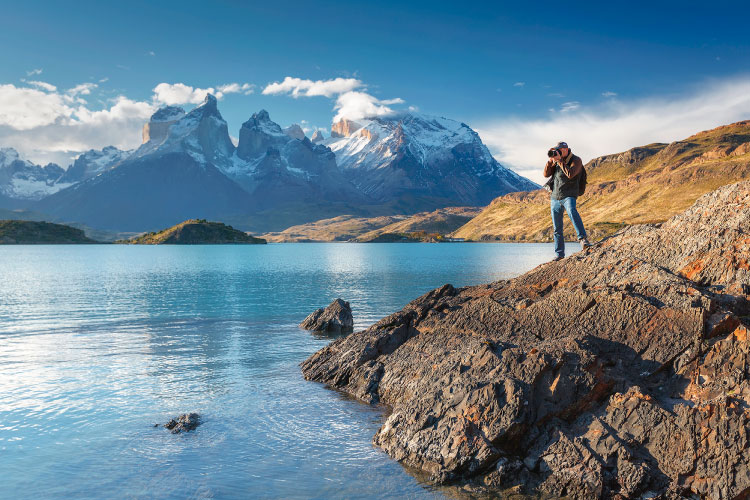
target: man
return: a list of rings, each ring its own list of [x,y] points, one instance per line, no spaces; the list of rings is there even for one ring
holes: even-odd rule
[[[551,177],[551,213],[554,229],[555,261],[563,259],[565,255],[565,245],[563,233],[563,210],[567,211],[583,250],[591,246],[581,219],[576,207],[576,203],[579,192],[579,185],[580,175],[583,169],[583,164],[581,158],[573,154],[566,142],[560,142],[547,153],[550,157],[544,168],[544,177]]]

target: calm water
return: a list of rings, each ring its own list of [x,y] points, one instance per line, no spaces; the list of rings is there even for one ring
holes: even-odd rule
[[[460,287],[518,275],[553,256],[551,244],[352,244],[343,243],[248,246],[0,246],[0,498],[443,498],[446,492],[421,483],[369,442],[383,419],[382,409],[367,406],[302,378],[298,364],[332,340],[296,328],[309,312],[339,297],[351,302],[357,329],[364,328],[422,294],[447,282]],[[193,433],[174,435],[153,425],[190,410],[204,415],[204,424]]]

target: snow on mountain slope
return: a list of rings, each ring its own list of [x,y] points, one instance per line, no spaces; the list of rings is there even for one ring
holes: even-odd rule
[[[229,137],[227,124],[218,110],[216,98],[208,93],[202,104],[186,114],[179,107],[166,107],[159,110],[153,115],[149,123],[144,126],[143,137],[145,142],[133,154],[134,159],[148,155],[161,155],[169,153],[182,152],[189,154],[199,164],[211,163],[221,170],[232,167],[232,158],[235,148]]]
[[[484,205],[500,194],[539,188],[536,184],[499,164],[492,156],[475,131],[465,124],[449,119],[412,113],[401,113],[391,116],[374,118],[361,124],[347,122],[346,127],[334,125],[332,129],[344,131],[348,135],[330,138],[322,142],[335,153],[338,165],[359,189],[381,201],[386,201],[405,194],[440,197],[468,205]]]
[[[82,181],[95,176],[115,166],[133,154],[133,150],[124,151],[112,146],[108,146],[100,150],[90,150],[80,155],[68,169],[62,177],[61,182],[73,183]]]
[[[60,166],[51,163],[43,167],[22,159],[17,151],[12,148],[0,148],[0,194],[10,198],[22,200],[38,200],[69,186],[71,184],[59,181],[65,172]]]

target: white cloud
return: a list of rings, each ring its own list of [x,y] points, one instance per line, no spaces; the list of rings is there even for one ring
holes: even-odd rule
[[[680,97],[649,98],[624,102],[614,99],[594,108],[580,107],[562,114],[552,113],[549,118],[530,120],[508,118],[488,121],[476,127],[483,140],[501,162],[537,182],[543,181],[541,173],[548,148],[560,140],[566,141],[585,162],[595,157],[624,151],[633,147],[656,142],[670,142],[683,139],[697,132],[745,119],[750,118],[750,76],[705,84]]]
[[[140,141],[140,131],[143,124],[156,109],[152,103],[134,101],[123,96],[118,97],[102,110],[92,111],[82,98],[73,98],[70,94],[48,89],[44,91],[28,87],[17,87],[11,84],[0,85],[0,145],[14,147],[30,160],[41,163],[53,161],[65,166],[69,164],[72,157],[81,151],[93,148],[99,149],[108,145],[129,149],[138,145]],[[91,89],[91,86],[74,90],[77,95]]]
[[[353,78],[343,78],[339,77],[331,80],[314,80],[296,78],[287,76],[282,82],[275,82],[267,85],[262,92],[265,95],[289,94],[295,98],[302,96],[310,97],[315,96],[319,96],[332,97],[336,95],[345,93],[364,86],[360,80]]]
[[[236,93],[242,93],[245,95],[253,94],[255,85],[250,84],[246,83],[241,84],[237,83],[231,83],[229,84],[221,85],[217,87],[217,91],[223,94]]]
[[[191,104],[201,103],[208,93],[215,94],[216,90],[211,87],[205,89],[188,86],[182,83],[171,84],[167,83],[161,83],[153,88],[154,95],[153,97],[154,101],[168,105]]]
[[[41,74],[44,71],[40,68],[38,69],[34,69],[26,72],[27,76],[33,76]]]
[[[606,91],[602,93],[602,96],[608,98],[617,96],[617,93],[610,91]]]
[[[338,112],[332,121],[336,122],[344,118],[351,120],[359,120],[376,116],[385,116],[394,113],[394,110],[387,106],[390,104],[403,103],[404,101],[400,99],[393,99],[382,101],[367,93],[355,91],[349,91],[338,96],[334,109]]]
[[[17,87],[12,84],[0,85],[0,126],[5,126],[17,130],[27,130],[51,124],[58,120],[72,116],[73,110],[65,102],[62,96],[56,93],[49,93],[26,87]]]
[[[110,79],[107,77],[105,77],[101,79],[100,78],[99,83],[104,83],[108,81]]]
[[[516,82],[512,85],[515,87],[523,87],[525,86],[525,82],[519,81],[520,82]]]
[[[39,81],[29,81],[25,83],[27,83],[34,86],[50,92],[53,92],[57,90],[57,87],[51,84],[45,82]]]
[[[246,95],[253,93],[253,85],[246,83],[241,84],[237,83],[232,83],[221,85],[217,87],[199,88],[186,85],[182,83],[168,84],[170,83],[159,83],[153,90],[154,94],[153,99],[156,102],[168,105],[191,104],[197,104],[202,102],[205,98],[207,94],[212,94],[218,99],[222,99],[226,94],[237,93],[242,93]]]
[[[66,93],[71,96],[84,95],[90,95],[92,89],[98,88],[98,85],[94,83],[82,83],[66,91]]]
[[[570,101],[562,104],[560,110],[562,113],[566,113],[580,108],[580,103],[576,101]]]
[[[361,80],[354,78],[343,78],[339,77],[334,79],[314,81],[286,76],[283,81],[269,84],[261,91],[265,95],[276,95],[281,94],[290,95],[295,98],[317,96],[336,97],[334,108],[337,113],[332,121],[336,122],[344,118],[352,120],[359,120],[375,116],[382,116],[391,114],[395,111],[388,106],[396,104],[404,104],[404,100],[400,98],[385,99],[381,100],[365,92],[366,86]]]
[[[147,54],[150,56],[154,56],[156,55],[154,51],[149,51]]]

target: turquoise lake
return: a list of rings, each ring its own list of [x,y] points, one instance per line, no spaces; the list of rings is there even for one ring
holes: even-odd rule
[[[450,492],[425,484],[370,443],[383,418],[384,408],[369,406],[302,378],[298,364],[333,339],[299,329],[297,325],[307,314],[339,297],[351,303],[357,331],[444,283],[465,286],[516,276],[554,257],[552,244],[276,244],[252,246],[0,246],[0,498],[446,498]],[[204,423],[194,432],[174,435],[157,425],[188,411],[202,414]]]

